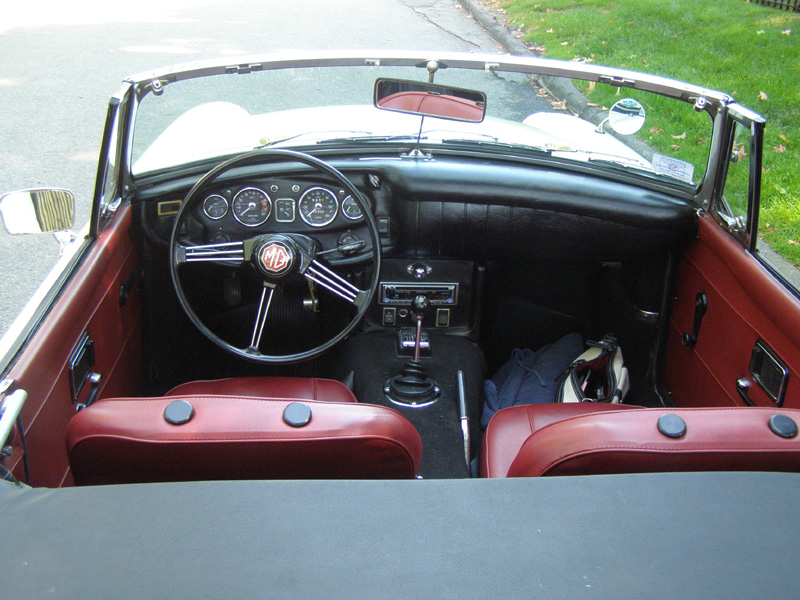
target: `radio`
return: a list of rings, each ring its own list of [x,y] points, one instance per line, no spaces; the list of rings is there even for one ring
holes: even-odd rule
[[[432,306],[454,306],[458,304],[458,283],[433,283],[429,284],[415,283],[381,282],[379,304],[393,306],[410,306],[415,297],[421,295],[426,297]]]

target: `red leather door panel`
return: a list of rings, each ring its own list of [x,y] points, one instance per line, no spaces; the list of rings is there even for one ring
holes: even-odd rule
[[[750,382],[749,396],[756,406],[774,406],[773,402],[751,378],[748,368],[754,346],[759,339],[775,352],[788,367],[789,377],[784,406],[792,409],[800,406],[800,301],[787,290],[747,251],[709,217],[700,218],[698,237],[686,252],[678,273],[677,292],[670,321],[666,360],[666,382],[677,405],[681,407],[704,406],[746,406],[736,390],[736,379],[745,378]],[[701,290],[708,296],[708,309],[702,320],[697,343],[693,348],[682,345],[681,338],[684,333],[691,332],[694,324],[695,296]]]
[[[28,398],[21,414],[26,433],[27,453],[31,485],[54,487],[71,484],[64,435],[67,423],[75,412],[71,399],[68,362],[71,354],[84,332],[88,332],[94,344],[95,364],[93,371],[102,375],[100,397],[133,395],[141,374],[141,312],[138,286],[134,285],[124,306],[120,305],[119,289],[122,284],[130,280],[138,266],[136,247],[131,232],[132,212],[129,206],[122,206],[111,224],[101,235],[7,376],[15,381],[15,387],[27,390]],[[4,463],[20,480],[24,480],[21,442],[17,435],[13,455]],[[82,391],[80,400],[85,402],[91,386],[87,383]]]

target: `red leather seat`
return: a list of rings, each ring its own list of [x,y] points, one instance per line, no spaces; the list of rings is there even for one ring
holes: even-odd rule
[[[254,385],[256,381],[222,380],[226,382],[201,382],[180,386],[164,398],[134,398],[102,399],[73,417],[67,427],[67,449],[73,476],[78,485],[230,479],[391,478],[414,478],[418,472],[422,451],[421,439],[415,428],[399,413],[389,408],[356,403],[346,398],[353,397],[344,385],[326,380],[283,380],[270,389],[283,392],[277,398],[231,395],[175,394],[193,390],[232,390],[237,386]],[[194,413],[187,423],[176,425],[167,422],[164,415],[167,406],[181,399],[190,402]],[[311,418],[305,426],[293,427],[284,421],[284,409],[299,400],[310,408]],[[336,400],[332,402],[319,399],[327,389]]]
[[[187,395],[210,395],[243,396],[300,400],[320,400],[330,402],[358,402],[351,390],[339,381],[327,379],[282,377],[239,377],[214,380],[198,380],[178,385],[167,392],[166,396]]]
[[[712,470],[800,471],[800,435],[784,439],[770,428],[770,418],[780,414],[800,424],[800,410],[757,408],[662,409],[585,403],[571,405],[561,404],[511,407],[498,412],[490,423],[485,436],[481,461],[481,475],[485,477],[526,477],[548,475],[569,475]],[[659,431],[659,419],[664,415],[675,415],[685,422],[685,435],[673,438]]]

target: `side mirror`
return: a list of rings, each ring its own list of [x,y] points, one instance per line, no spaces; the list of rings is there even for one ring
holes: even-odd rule
[[[646,118],[644,108],[636,99],[626,98],[618,101],[613,105],[609,111],[609,116],[598,127],[597,132],[604,133],[603,127],[606,123],[619,134],[624,135],[630,135],[635,133],[641,129],[645,122]]]
[[[449,87],[435,84],[395,79],[381,79],[376,80],[374,90],[374,104],[377,108],[396,112],[478,123],[484,120],[486,106],[486,95],[482,92]]]
[[[24,190],[7,193],[0,197],[0,214],[6,231],[10,234],[60,233],[70,230],[74,226],[75,208],[75,199],[73,194],[67,190],[53,188]]]

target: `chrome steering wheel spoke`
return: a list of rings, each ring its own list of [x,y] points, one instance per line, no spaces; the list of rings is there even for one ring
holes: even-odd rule
[[[264,282],[250,344],[246,351],[251,354],[260,355],[259,348],[272,299],[276,285],[266,282]]]
[[[175,256],[175,260],[177,264],[193,262],[229,262],[239,264],[245,262],[245,243],[240,241],[210,244],[194,245],[186,245],[180,244],[176,245]]]
[[[303,274],[310,281],[348,301],[359,307],[363,304],[367,295],[367,291],[358,288],[316,259],[313,259]]]

